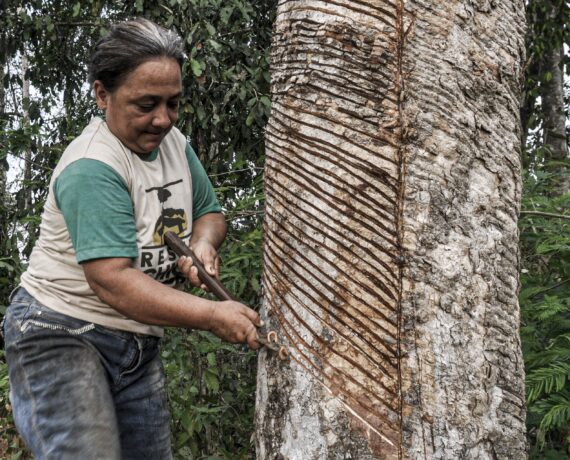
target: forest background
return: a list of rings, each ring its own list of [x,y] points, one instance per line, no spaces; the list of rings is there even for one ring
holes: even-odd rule
[[[162,1],[54,0],[20,1],[0,0],[0,313],[4,314],[9,293],[17,284],[38,235],[40,218],[51,174],[64,148],[98,112],[86,83],[87,63],[95,41],[116,21],[141,15],[178,31],[183,38],[188,58],[183,69],[184,94],[180,107],[179,128],[187,135],[207,170],[231,225],[222,253],[222,280],[232,292],[254,308],[259,307],[263,210],[264,127],[270,112],[269,47],[277,0],[166,0]],[[570,55],[570,4],[561,0],[532,0],[527,3],[527,58],[521,114],[523,133],[524,195],[519,223],[521,251],[520,275],[521,335],[527,375],[528,435],[531,458],[560,459],[570,457],[570,162],[568,155],[568,126]],[[162,351],[166,369],[176,458],[253,458],[253,419],[257,354],[240,347],[229,346],[208,333],[168,330]],[[9,387],[4,356],[0,351],[0,458],[30,458],[13,426],[8,395]]]

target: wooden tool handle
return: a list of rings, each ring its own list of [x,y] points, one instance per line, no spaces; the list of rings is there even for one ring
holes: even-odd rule
[[[173,232],[167,232],[164,236],[165,243],[180,257],[183,256],[191,257],[193,263],[197,268],[199,278],[219,300],[237,300],[223,285],[219,280],[207,273],[203,265],[190,248]],[[265,335],[261,335],[258,327],[257,341],[267,348],[277,352],[280,359],[284,360],[288,359],[288,350],[278,342],[276,333],[271,331]]]
[[[223,286],[219,280],[209,274],[201,262],[187,245],[173,232],[168,232],[163,236],[166,243],[179,257],[184,256],[190,257],[194,265],[198,271],[198,277],[219,300],[238,300]]]

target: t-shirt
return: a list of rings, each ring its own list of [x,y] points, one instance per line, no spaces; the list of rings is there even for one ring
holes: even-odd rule
[[[162,336],[162,327],[147,325],[131,320],[101,301],[89,286],[80,263],[92,259],[110,257],[132,257],[134,267],[165,284],[178,287],[183,279],[176,269],[177,256],[164,245],[163,234],[168,231],[175,231],[184,241],[189,242],[192,229],[192,221],[208,213],[222,211],[212,186],[202,166],[183,135],[175,127],[170,131],[157,149],[145,157],[132,152],[112,134],[103,119],[95,118],[65,151],[53,174],[40,228],[40,237],[32,253],[28,269],[22,276],[21,284],[40,302],[56,311],[103,326],[145,334]]]

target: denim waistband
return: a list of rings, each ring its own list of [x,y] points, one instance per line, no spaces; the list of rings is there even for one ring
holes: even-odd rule
[[[110,328],[106,326],[95,324],[98,329],[106,331],[109,334],[126,339],[130,339],[136,337],[146,342],[148,341],[152,342],[156,341],[159,342],[160,338],[155,336],[137,333],[118,329]],[[60,313],[41,303],[30,294],[24,287],[20,285],[15,288],[11,293],[8,300],[8,304],[20,301],[34,302],[43,308],[54,311],[58,314],[68,316],[64,314]],[[80,318],[75,318],[84,321]]]

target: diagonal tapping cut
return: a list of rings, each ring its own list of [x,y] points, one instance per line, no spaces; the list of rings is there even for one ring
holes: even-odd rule
[[[290,344],[292,363],[303,369],[341,399],[355,423],[362,423],[364,435],[375,437],[372,444],[393,458],[399,458],[401,440],[400,313],[402,273],[402,206],[403,184],[402,73],[403,7],[401,1],[317,1],[310,4],[295,0],[280,2],[279,12],[292,18],[287,29],[275,29],[272,52],[272,116],[266,130],[267,157],[265,175],[266,205],[264,228],[264,270],[263,283],[268,316]],[[356,21],[346,21],[343,16],[344,9],[357,12]]]

